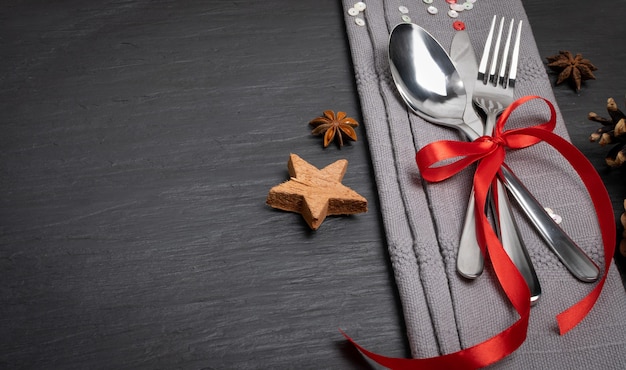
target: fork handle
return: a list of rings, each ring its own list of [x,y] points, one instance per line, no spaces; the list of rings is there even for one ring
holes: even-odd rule
[[[549,247],[555,254],[563,264],[575,277],[584,282],[592,282],[597,280],[599,276],[599,268],[571,238],[557,225],[549,214],[545,210],[506,164],[503,164],[501,168],[502,179],[505,186],[538,231]]]

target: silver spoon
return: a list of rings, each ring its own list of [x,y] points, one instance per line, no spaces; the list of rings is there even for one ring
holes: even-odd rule
[[[428,32],[415,24],[401,23],[394,28],[389,38],[389,59],[392,76],[399,92],[405,102],[417,115],[430,122],[459,130],[470,140],[476,140],[480,135],[462,120],[468,97],[462,79],[445,50]],[[516,200],[522,209],[551,249],[571,273],[581,281],[592,282],[599,278],[599,269],[595,264],[555,222],[551,217],[507,166],[503,165],[501,169],[503,183]]]

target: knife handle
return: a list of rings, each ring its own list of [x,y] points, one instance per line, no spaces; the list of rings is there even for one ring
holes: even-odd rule
[[[535,270],[514,218],[511,211],[509,198],[501,181],[496,181],[497,191],[497,208],[494,213],[498,215],[494,217],[502,244],[506,252],[523,277],[527,284],[530,291],[530,297],[531,305],[536,303],[541,294],[541,288],[538,277]]]

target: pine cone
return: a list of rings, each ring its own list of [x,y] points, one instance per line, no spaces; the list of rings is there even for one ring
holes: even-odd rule
[[[602,126],[590,135],[590,142],[597,142],[602,146],[614,144],[613,148],[610,149],[605,158],[606,163],[612,167],[620,167],[626,160],[626,115],[617,108],[617,104],[613,98],[607,99],[607,111],[610,118],[602,117],[593,112],[588,113],[588,119],[602,124]]]

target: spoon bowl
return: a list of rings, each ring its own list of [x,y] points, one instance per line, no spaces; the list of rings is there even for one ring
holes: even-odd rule
[[[463,116],[468,98],[461,76],[445,50],[432,35],[418,25],[410,23],[401,23],[392,30],[389,41],[389,61],[392,77],[401,96],[405,102],[417,115],[430,122],[467,131],[467,127],[463,120]]]

